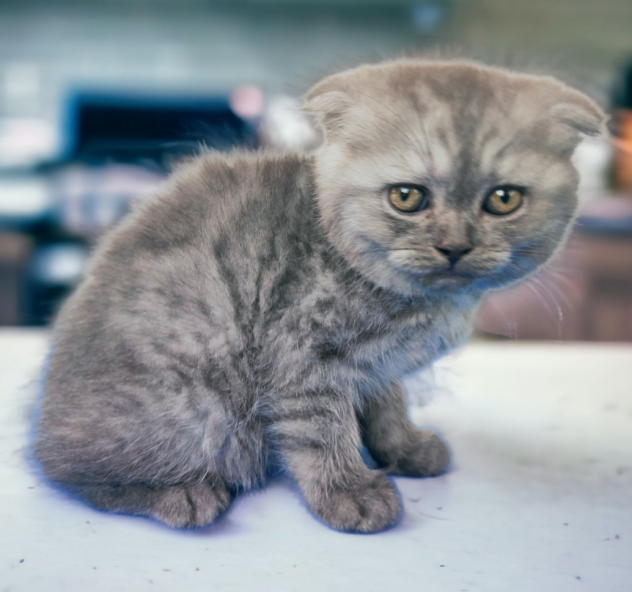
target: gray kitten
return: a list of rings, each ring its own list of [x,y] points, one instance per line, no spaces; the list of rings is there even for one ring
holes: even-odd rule
[[[151,516],[176,528],[208,525],[229,506],[233,493],[261,484],[271,463],[280,464],[293,477],[312,512],[336,529],[374,533],[397,522],[401,503],[386,473],[414,476],[438,475],[449,466],[449,449],[434,433],[416,429],[408,418],[401,377],[433,362],[467,338],[476,308],[485,292],[512,283],[539,268],[559,246],[575,213],[578,176],[569,159],[582,136],[600,134],[605,116],[591,99],[552,78],[518,74],[473,62],[409,59],[359,67],[324,79],[307,93],[305,108],[319,119],[326,140],[315,155],[258,153],[208,154],[183,166],[159,197],[139,208],[100,244],[80,286],[59,313],[37,431],[35,455],[49,478],[100,509]],[[382,470],[368,469],[358,451],[363,442]]]

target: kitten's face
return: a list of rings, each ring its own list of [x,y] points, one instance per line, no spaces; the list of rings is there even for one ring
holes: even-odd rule
[[[599,108],[585,96],[549,78],[516,75],[470,63],[428,63],[406,61],[360,68],[325,79],[307,94],[307,109],[319,114],[327,139],[316,159],[321,213],[330,238],[350,263],[377,284],[407,294],[425,294],[447,290],[480,292],[516,281],[545,263],[559,245],[575,212],[578,176],[569,159],[582,134],[598,134],[605,118]]]

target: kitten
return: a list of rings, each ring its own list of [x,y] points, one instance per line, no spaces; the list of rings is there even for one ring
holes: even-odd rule
[[[485,292],[512,283],[540,267],[559,246],[575,213],[578,176],[569,159],[582,136],[601,132],[605,115],[591,99],[552,78],[518,74],[474,62],[408,59],[361,67],[325,78],[306,94],[305,109],[318,118],[326,140],[315,154],[234,153],[205,155],[181,168],[158,198],[139,208],[100,244],[82,282],[57,319],[34,452],[46,475],[99,509],[154,517],[175,528],[209,525],[230,504],[232,493],[261,484],[271,462],[280,463],[292,476],[313,513],[335,529],[375,533],[397,522],[401,503],[386,473],[414,476],[438,475],[449,466],[449,449],[434,433],[415,429],[408,417],[400,377],[428,365],[468,337],[476,308]],[[359,445],[364,443],[382,470],[371,470],[361,461]]]

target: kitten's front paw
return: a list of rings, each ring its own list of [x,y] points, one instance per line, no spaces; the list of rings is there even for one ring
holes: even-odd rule
[[[313,511],[324,521],[332,527],[339,530],[369,533],[380,531],[394,524],[398,519],[401,508],[400,501],[392,485],[382,473],[373,471],[364,478],[348,486],[335,488],[326,492],[321,492],[311,496],[308,502]]]
[[[388,470],[392,473],[409,476],[436,476],[446,470],[450,462],[450,452],[447,446],[439,436],[427,430],[417,430],[414,435],[412,442],[399,452],[398,457]]]

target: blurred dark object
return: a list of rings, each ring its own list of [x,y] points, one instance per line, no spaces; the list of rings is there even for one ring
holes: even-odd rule
[[[43,244],[34,249],[27,266],[23,280],[22,295],[20,306],[21,324],[26,325],[40,325],[48,322],[52,319],[61,303],[69,294],[79,278],[88,256],[88,247],[80,242],[53,242],[48,244]]]
[[[549,269],[512,289],[490,295],[480,309],[477,328],[488,333],[523,339],[615,341],[632,342],[632,200],[619,196],[600,199],[585,205],[568,245]]]
[[[68,160],[93,164],[106,162],[145,163],[152,162],[168,170],[173,159],[195,153],[203,146],[223,150],[237,146],[254,148],[257,144],[256,127],[234,112],[228,96],[208,98],[164,98],[139,95],[91,94],[78,94],[71,99],[67,124],[69,128],[67,152]]]
[[[23,270],[28,261],[31,251],[31,240],[23,234],[6,232],[0,232],[0,325],[12,325],[19,324],[21,317],[21,306],[19,295],[22,291]]]

